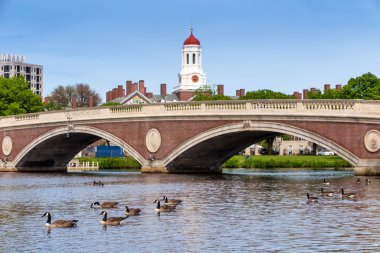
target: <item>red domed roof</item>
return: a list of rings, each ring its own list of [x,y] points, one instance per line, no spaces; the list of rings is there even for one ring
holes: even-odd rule
[[[192,30],[191,33],[189,37],[184,41],[184,45],[200,45],[200,41],[193,35]]]

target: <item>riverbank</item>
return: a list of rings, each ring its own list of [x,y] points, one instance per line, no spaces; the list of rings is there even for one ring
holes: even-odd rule
[[[304,155],[290,156],[268,155],[264,155],[262,156],[251,156],[249,159],[244,156],[234,156],[224,163],[223,168],[257,168],[262,169],[271,168],[269,169],[278,168],[309,168],[313,169],[320,168],[341,168],[352,167],[348,162],[337,156],[312,156]],[[79,162],[99,162],[99,170],[116,169],[140,169],[141,165],[132,157],[113,158],[98,158],[83,157],[79,158]]]
[[[337,168],[352,167],[348,162],[337,156],[312,156],[304,155],[290,156],[268,155],[264,155],[262,156],[252,156],[248,158],[244,156],[234,156],[224,163],[224,168],[259,168],[263,169],[268,168],[310,168],[314,169],[319,168]]]
[[[90,163],[94,162],[98,162],[99,164],[99,169],[101,170],[114,169],[139,169],[142,167],[141,166],[134,158],[130,157],[110,158],[100,158],[84,157],[80,157],[79,160],[81,163],[84,162],[90,162]]]

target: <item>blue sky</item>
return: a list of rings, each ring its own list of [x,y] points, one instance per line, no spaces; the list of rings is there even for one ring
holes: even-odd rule
[[[188,37],[190,24],[194,26],[194,35],[200,40],[203,51],[203,68],[207,76],[208,84],[224,84],[226,95],[234,95],[236,89],[244,88],[248,90],[269,89],[290,94],[309,87],[323,88],[323,84],[346,84],[349,79],[367,72],[380,76],[380,0],[214,0],[135,0],[111,0],[105,1],[79,0],[52,1],[48,0],[0,0],[0,53],[12,53],[26,56],[29,63],[44,65],[44,96],[48,95],[57,85],[87,83],[105,98],[105,92],[129,80],[136,82],[141,79],[145,80],[148,90],[159,94],[159,83],[167,83],[169,91],[178,83],[177,75],[181,67],[181,48],[184,40]]]

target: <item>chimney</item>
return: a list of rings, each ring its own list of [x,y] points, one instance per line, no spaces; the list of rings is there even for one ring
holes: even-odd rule
[[[302,94],[300,92],[294,91],[293,96],[297,99],[302,99]]]
[[[336,84],[336,90],[339,91],[342,89],[342,85],[340,84]]]
[[[144,80],[139,80],[139,89],[140,93],[144,94],[145,96],[144,82]]]
[[[236,90],[236,96],[240,97],[240,94],[241,90],[239,89],[240,90]]]
[[[128,80],[127,82],[126,80],[126,90],[127,94],[125,95],[128,95],[132,93],[132,81]]]
[[[132,92],[134,92],[138,90],[138,84],[137,83],[133,83],[132,86]]]
[[[88,107],[94,107],[94,103],[93,96],[89,96],[89,102]]]
[[[72,109],[76,109],[77,107],[77,103],[75,95],[74,97],[73,95],[71,103],[72,105]]]
[[[245,89],[240,89],[240,94],[241,98],[243,96],[245,96]]]
[[[145,87],[144,86],[144,91],[143,93],[146,97],[147,92],[147,88]]]
[[[164,99],[167,94],[167,91],[166,84],[164,83],[162,83],[160,87],[160,94]]]
[[[310,92],[313,93],[317,92],[316,91],[316,88],[310,88]]]
[[[108,102],[112,100],[110,95],[110,91],[107,91],[106,96],[106,102]]]
[[[153,93],[151,92],[147,92],[146,95],[147,98],[152,99],[153,99]]]
[[[304,89],[303,92],[303,99],[307,99],[308,94],[309,90],[308,89]]]
[[[328,93],[328,92],[330,89],[330,84],[325,84],[324,87],[324,93]]]
[[[224,85],[223,84],[219,84],[218,86],[217,84],[217,94],[220,95],[224,95]]]
[[[123,85],[118,85],[118,97],[123,97],[124,96]]]
[[[112,91],[112,98],[115,99],[118,97],[118,88],[113,88]]]

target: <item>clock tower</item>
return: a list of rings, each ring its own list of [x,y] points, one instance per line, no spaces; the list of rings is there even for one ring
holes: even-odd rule
[[[178,75],[179,79],[179,85],[174,88],[174,93],[178,96],[181,101],[190,99],[193,95],[195,90],[202,87],[206,84],[206,75],[202,69],[202,50],[200,45],[200,41],[193,35],[192,28],[190,31],[190,36],[184,41],[182,49],[182,67],[181,71]]]

